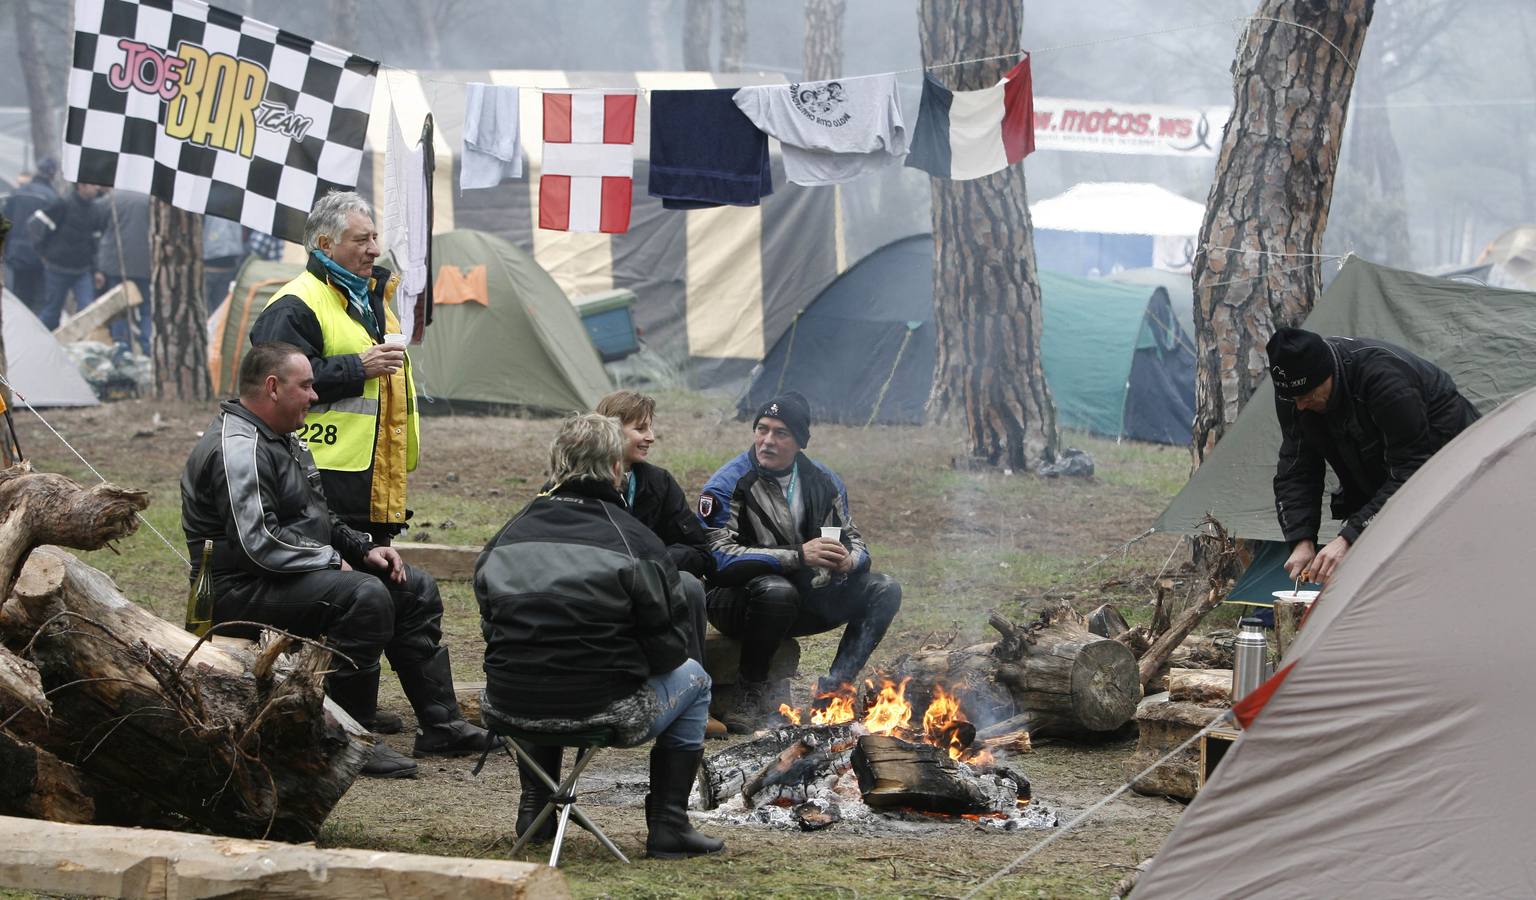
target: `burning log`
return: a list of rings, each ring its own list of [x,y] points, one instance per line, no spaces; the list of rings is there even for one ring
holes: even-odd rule
[[[823,805],[815,801],[807,801],[796,806],[792,811],[792,816],[801,829],[808,832],[821,830],[843,821],[841,811],[836,804],[829,804]]]
[[[979,783],[976,775],[964,773],[944,749],[927,744],[915,744],[891,736],[870,734],[859,737],[851,759],[865,803],[876,809],[910,808],[951,814],[976,813],[995,810],[994,800]]]
[[[145,495],[104,485],[87,491],[65,478],[14,467],[0,474],[0,580],[11,594],[0,607],[0,642],[7,650],[0,671],[0,732],[23,757],[31,754],[45,785],[96,784],[139,817],[170,811],[222,835],[312,840],[327,814],[354,779],[371,748],[324,708],[322,681],[330,653],[307,645],[284,678],[256,655],[218,648],[159,618],[125,598],[107,576],[47,542],[93,549],[134,530],[136,512],[148,505]],[[61,789],[48,788],[31,800],[33,813],[77,820],[88,815],[84,804]]]
[[[917,707],[925,696],[932,696],[936,685],[947,683],[962,691],[968,719],[985,723],[1011,719],[1010,731],[1025,730],[1033,739],[1045,735],[1071,737],[1114,731],[1133,717],[1140,691],[1135,655],[1123,644],[1091,634],[1085,618],[1063,604],[1045,609],[1034,623],[1021,627],[994,613],[989,620],[1002,635],[1002,640],[953,651],[913,655],[901,663],[901,670],[914,678],[910,692]]]
[[[777,728],[751,740],[734,745],[704,760],[700,770],[698,784],[702,809],[714,809],[734,796],[744,793],[748,783],[774,765],[785,753],[802,744],[822,748],[846,746],[840,753],[826,755],[823,774],[846,762],[846,754],[852,751],[851,743],[855,735],[850,724]]]
[[[742,790],[742,797],[748,807],[755,805],[757,795],[770,788],[787,787],[803,788],[833,769],[839,755],[844,754],[853,749],[853,738],[821,748],[814,737],[806,736],[793,743],[745,783]]]

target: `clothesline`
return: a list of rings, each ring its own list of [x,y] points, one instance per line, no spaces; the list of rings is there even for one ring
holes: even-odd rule
[[[975,57],[884,72],[841,76],[831,80],[845,81],[919,73],[973,64],[1103,45],[1225,25],[1234,25],[1245,22],[1266,21],[1293,26],[1315,34],[1343,56],[1347,64],[1353,65],[1340,48],[1315,28],[1287,20],[1256,16],[1240,16],[1172,27],[1037,48],[1023,48],[1003,54]],[[424,77],[417,71],[381,62],[379,68],[413,74],[424,82],[461,86],[470,82],[456,79]],[[651,88],[636,88],[639,93],[649,95]],[[604,90],[604,87],[591,87],[584,90]],[[574,90],[568,86],[557,90]]]

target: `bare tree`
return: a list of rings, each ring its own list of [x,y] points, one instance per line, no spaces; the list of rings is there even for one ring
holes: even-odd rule
[[[719,72],[740,72],[744,64],[748,32],[745,0],[720,0],[721,11],[721,37]]]
[[[1022,166],[1011,166],[1001,172],[971,181],[931,180],[935,258],[936,367],[929,409],[937,417],[962,414],[967,427],[971,461],[1028,471],[1055,458],[1059,443],[1054,405],[1040,362],[1042,311],[1033,240]],[[1018,51],[1022,11],[1017,0],[919,0],[919,24],[924,65],[933,66],[964,59],[998,56]],[[947,81],[958,91],[992,87],[1013,63],[1005,58],[944,69]]]
[[[154,299],[153,318],[153,346],[157,396],[164,397],[172,391],[178,400],[209,400],[212,394],[207,362],[207,311],[204,293],[202,250],[202,216],[176,208],[158,198],[151,201],[151,295]]]
[[[707,71],[711,69],[710,49],[713,33],[713,17],[715,0],[687,0],[685,8],[683,43],[684,69]]]
[[[803,75],[806,81],[828,80],[843,75],[843,26],[847,0],[804,0],[805,29]]]
[[[27,93],[34,157],[41,158],[57,155],[61,149],[61,140],[56,125],[57,109],[49,81],[47,66],[34,24],[32,4],[35,0],[11,0],[14,20],[19,65]]]
[[[1276,327],[1298,324],[1314,304],[1321,288],[1320,254],[1336,175],[1348,101],[1375,0],[1264,0],[1241,34],[1234,63],[1234,109],[1227,125],[1194,261],[1195,325],[1198,350],[1193,454],[1196,467],[1222,436],[1265,374],[1264,346]]]

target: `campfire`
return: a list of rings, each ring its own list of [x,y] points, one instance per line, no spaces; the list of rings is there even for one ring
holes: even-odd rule
[[[922,692],[928,696],[908,697],[911,678],[882,677],[856,686],[849,683],[813,696],[807,708],[780,705],[784,725],[706,759],[700,779],[701,806],[738,820],[797,825],[812,831],[846,819],[963,820],[1007,828],[1050,826],[1056,821],[1050,812],[1031,805],[1029,779],[998,759],[1029,751],[1028,732],[1021,730],[991,733],[972,722],[964,710],[964,685],[932,685]]]

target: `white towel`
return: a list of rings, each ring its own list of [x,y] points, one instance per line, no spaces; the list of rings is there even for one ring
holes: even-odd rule
[[[513,86],[470,83],[466,86],[460,190],[495,187],[502,179],[522,177],[522,152],[519,130],[519,89]]]
[[[389,141],[386,147],[381,230],[382,247],[392,254],[401,280],[395,296],[397,317],[408,344],[414,337],[415,305],[427,286],[427,257],[430,239],[427,217],[427,196],[424,154],[433,152],[433,148],[407,142],[402,132],[393,106],[390,112]]]

